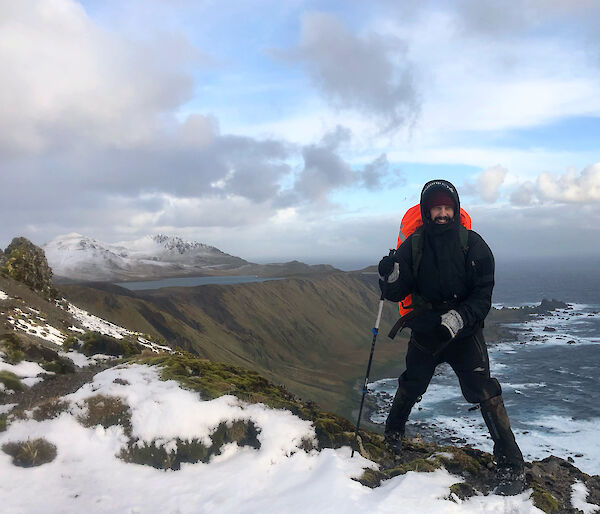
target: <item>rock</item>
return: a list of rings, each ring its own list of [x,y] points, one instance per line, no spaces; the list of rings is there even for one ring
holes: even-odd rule
[[[567,341],[567,344],[576,344],[576,341],[574,340],[571,340]]]
[[[0,273],[13,279],[25,284],[48,299],[53,299],[57,298],[58,294],[52,283],[52,271],[48,264],[46,257],[43,250],[32,243],[28,239],[21,237],[13,239],[11,243],[0,256]]]
[[[543,330],[545,332],[555,332],[556,330],[555,328],[551,327],[545,326]]]
[[[532,312],[539,314],[548,314],[555,310],[562,309],[566,309],[570,307],[567,303],[555,299],[549,300],[545,298],[541,301],[540,305],[533,308]]]

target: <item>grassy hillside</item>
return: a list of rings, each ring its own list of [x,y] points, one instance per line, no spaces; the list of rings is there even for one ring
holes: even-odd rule
[[[134,293],[112,285],[63,286],[62,291],[73,302],[116,323],[163,338],[170,346],[178,346],[206,358],[244,366],[257,371],[277,383],[283,384],[296,395],[314,400],[328,410],[351,417],[359,399],[357,384],[362,382],[368,357],[379,296],[376,275],[337,273],[325,277],[288,279],[258,283],[221,286],[209,285],[190,288],[174,288]],[[397,375],[402,368],[406,339],[391,342],[385,335],[396,319],[396,310],[389,302],[385,308],[372,371],[372,378]]]

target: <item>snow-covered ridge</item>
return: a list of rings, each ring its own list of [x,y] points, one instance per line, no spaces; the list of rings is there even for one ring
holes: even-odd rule
[[[528,492],[513,497],[477,496],[464,500],[450,494],[449,487],[463,479],[442,469],[429,473],[410,472],[393,478],[373,490],[355,481],[366,468],[377,468],[376,464],[357,454],[351,459],[350,447],[305,451],[301,442],[315,438],[314,426],[287,411],[268,408],[261,404],[247,404],[231,395],[204,402],[196,393],[182,389],[175,381],[160,381],[160,369],[141,365],[128,365],[103,371],[76,392],[60,399],[67,405],[58,416],[36,422],[32,412],[28,418],[11,421],[6,431],[0,434],[0,446],[42,438],[55,448],[56,458],[32,470],[14,466],[9,455],[0,451],[0,498],[6,512],[136,512],[229,513],[276,512],[295,513],[384,512],[475,513],[484,512],[537,513]],[[147,466],[129,463],[119,456],[137,439],[139,446],[153,445],[169,450],[175,449],[178,441],[198,441],[207,445],[220,424],[231,425],[242,420],[253,423],[257,430],[258,449],[233,442],[227,443],[206,463],[184,464],[180,470],[167,472]],[[93,398],[118,399],[130,412],[130,434],[121,424],[84,426]],[[581,490],[576,497],[585,499],[585,491]]]
[[[79,280],[122,280],[152,278],[187,274],[193,272],[199,273],[216,269],[231,269],[248,263],[244,260],[225,253],[214,247],[198,242],[186,241],[179,237],[160,234],[146,236],[137,240],[114,243],[105,243],[74,232],[57,237],[43,246],[49,264],[56,275]]]

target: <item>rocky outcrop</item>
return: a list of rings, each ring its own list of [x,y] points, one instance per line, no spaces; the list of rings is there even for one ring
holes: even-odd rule
[[[52,271],[48,264],[46,257],[43,250],[24,237],[18,237],[13,239],[10,244],[0,256],[0,273],[15,280],[25,284],[33,290],[48,299],[56,298],[58,294],[52,283]]]
[[[543,315],[548,314],[555,310],[562,309],[568,309],[569,305],[562,301],[554,299],[549,300],[545,298],[543,298],[539,306],[534,307],[532,310],[534,313]]]

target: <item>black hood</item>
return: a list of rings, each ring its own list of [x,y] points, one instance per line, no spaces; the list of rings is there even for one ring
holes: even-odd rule
[[[460,223],[460,202],[458,192],[451,182],[441,179],[436,179],[426,183],[423,188],[421,193],[420,202],[421,217],[424,225],[428,226],[431,222],[429,213],[425,206],[430,195],[438,191],[443,191],[449,194],[454,199],[455,209],[453,223]]]

